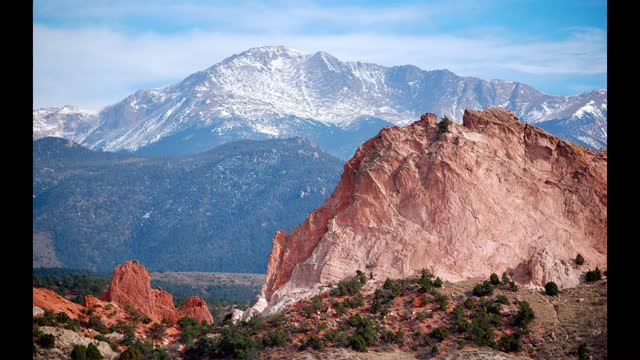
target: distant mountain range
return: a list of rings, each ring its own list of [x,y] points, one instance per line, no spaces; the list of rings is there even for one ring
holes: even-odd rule
[[[607,90],[590,91],[576,96],[555,96],[544,94],[529,86],[518,82],[461,77],[447,70],[426,71],[411,65],[389,67],[359,62],[344,62],[324,52],[308,54],[284,47],[259,47],[234,55],[207,69],[191,75],[177,84],[158,89],[140,90],[121,101],[94,113],[71,106],[34,110],[33,115],[34,139],[51,136],[67,138],[91,148],[109,151],[125,151],[148,155],[194,154],[234,140],[279,138],[299,136],[308,138],[330,153],[344,159],[350,158],[358,145],[388,125],[404,125],[413,121],[426,112],[449,116],[460,122],[465,109],[480,109],[497,106],[512,110],[523,122],[532,123],[570,141],[594,148],[607,148]]]
[[[342,161],[324,152],[306,139],[298,138],[231,142],[200,154],[169,158],[148,158],[127,154],[94,151],[65,139],[45,138],[33,142],[33,266],[60,266],[107,271],[127,259],[138,259],[154,270],[239,272],[265,273],[271,243],[271,236],[278,228],[288,229],[301,222],[332,193],[342,169]]]

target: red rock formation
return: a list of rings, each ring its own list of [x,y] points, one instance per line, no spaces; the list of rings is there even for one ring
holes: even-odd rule
[[[105,301],[112,301],[122,306],[128,305],[137,311],[147,316],[156,322],[160,322],[165,319],[175,323],[181,316],[175,307],[173,300],[172,295],[161,289],[151,289],[150,284],[151,278],[147,269],[136,260],[130,260],[114,269],[109,289],[104,296]],[[204,309],[200,303],[193,311],[199,314],[199,321],[204,320],[214,322],[204,300],[200,299],[204,305]],[[186,308],[182,311],[191,311]]]
[[[341,180],[331,197],[288,235],[282,231],[276,232],[268,265],[267,279],[261,295],[269,302],[268,313],[310,294],[320,286],[352,275],[359,269],[374,273],[377,279],[414,275],[426,267],[445,279],[452,281],[513,270],[520,281],[537,285],[552,280],[565,287],[577,284],[579,271],[571,261],[579,251],[585,258],[588,266],[606,268],[607,238],[607,156],[557,138],[536,127],[520,122],[512,112],[497,108],[465,112],[462,125],[451,123],[448,133],[439,133],[436,115],[424,114],[420,120],[406,127],[387,127],[360,147],[352,159],[345,164]]]
[[[208,309],[206,302],[201,297],[197,296],[191,296],[186,300],[184,304],[177,309],[180,318],[183,317],[190,317],[201,323],[204,319],[208,324],[212,324],[214,320],[211,314]]]
[[[39,288],[33,288],[33,305],[53,312],[54,313],[65,312],[71,319],[76,319],[82,315],[82,306],[65,299],[49,289]]]

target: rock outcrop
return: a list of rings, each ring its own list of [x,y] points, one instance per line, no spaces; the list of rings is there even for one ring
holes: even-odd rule
[[[33,295],[34,317],[36,317],[35,307],[48,310],[54,313],[65,312],[71,319],[78,319],[82,314],[83,307],[80,305],[72,302],[62,297],[51,290],[42,288],[33,288]]]
[[[160,289],[153,289],[150,287],[151,277],[147,269],[136,260],[130,260],[121,265],[116,266],[113,272],[109,289],[102,299],[115,302],[123,306],[127,305],[147,316],[156,322],[161,322],[164,318],[174,323],[178,319],[172,296]]]
[[[204,319],[209,324],[213,323],[213,319],[204,300],[196,296],[190,298],[180,308],[176,309],[171,294],[159,288],[153,290],[150,285],[151,277],[147,269],[136,260],[130,260],[114,269],[109,289],[103,296],[103,300],[115,302],[123,307],[127,305],[147,316],[157,323],[165,319],[174,323],[183,316],[189,316],[200,322]]]
[[[552,279],[564,288],[578,284],[578,270],[572,260],[578,252],[583,255],[588,267],[606,268],[607,240],[607,151],[596,152],[559,139],[534,126],[522,123],[512,112],[495,107],[482,111],[465,110],[462,125],[451,123],[447,132],[440,132],[436,115],[426,114],[407,127],[388,127],[359,147],[352,159],[345,164],[341,180],[330,198],[289,234],[279,231],[274,235],[265,284],[255,310],[270,314],[291,303],[313,294],[318,288],[352,275],[359,269],[373,274],[376,280],[414,275],[425,267],[446,280],[454,281],[512,270],[517,281],[537,287]]]
[[[200,322],[204,320],[209,324],[212,324],[214,320],[210,312],[204,299],[195,295],[188,298],[177,310],[179,317],[190,317]]]
[[[68,359],[73,347],[77,345],[87,346],[92,343],[96,346],[104,358],[104,359],[109,360],[117,358],[118,354],[110,348],[109,344],[103,341],[96,340],[82,336],[73,331],[54,327],[43,326],[39,329],[45,334],[50,334],[55,336],[55,347],[52,349],[45,349],[39,348],[37,353],[34,355],[34,359]]]
[[[44,311],[42,308],[35,306],[33,306],[33,318],[35,319],[40,318],[44,316]]]

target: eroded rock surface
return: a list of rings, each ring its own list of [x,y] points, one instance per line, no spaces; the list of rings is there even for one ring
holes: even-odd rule
[[[289,234],[279,230],[274,237],[265,284],[257,310],[268,314],[314,293],[320,287],[352,275],[359,269],[374,274],[375,279],[407,277],[427,268],[446,280],[455,281],[513,270],[517,281],[536,287],[553,280],[561,287],[575,286],[579,280],[579,270],[572,260],[579,252],[586,260],[586,266],[606,268],[607,240],[607,151],[595,152],[555,137],[536,127],[520,122],[512,112],[497,107],[483,111],[466,110],[462,125],[451,123],[446,133],[440,132],[436,115],[426,114],[408,127],[385,127],[378,135],[361,145],[352,159],[345,164],[341,180],[330,198]]]

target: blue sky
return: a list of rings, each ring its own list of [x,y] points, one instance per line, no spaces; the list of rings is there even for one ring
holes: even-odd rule
[[[607,4],[600,0],[548,0],[374,1],[168,1],[34,0],[34,108],[72,104],[89,109],[97,109],[115,102],[139,89],[172,84],[199,70],[207,68],[229,56],[255,46],[282,45],[308,52],[325,51],[343,60],[371,62],[389,66],[411,64],[426,70],[447,68],[459,75],[524,82],[546,93],[558,95],[571,95],[590,90],[607,88]]]

